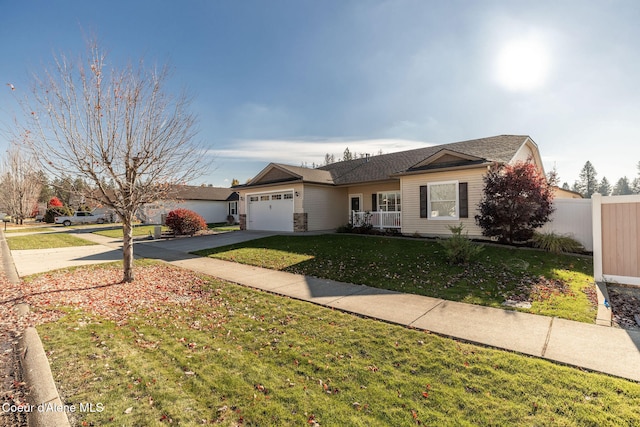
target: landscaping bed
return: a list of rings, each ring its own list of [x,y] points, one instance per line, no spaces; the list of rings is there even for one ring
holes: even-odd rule
[[[597,304],[590,257],[563,254],[559,255],[535,250],[487,245],[477,259],[467,265],[450,265],[442,247],[437,241],[412,239],[333,234],[316,236],[275,236],[224,247],[193,252],[199,255],[296,273],[456,301],[502,308],[506,301],[524,301],[532,303],[530,308],[518,308],[528,312],[590,323],[595,321]]]
[[[625,329],[640,330],[640,287],[625,286],[609,284],[607,285],[612,314],[612,319],[614,326],[620,327]]]
[[[43,274],[24,283],[26,298],[35,310],[31,322],[36,322],[65,404],[101,403],[103,412],[73,414],[75,425],[318,425],[326,426],[361,425],[630,425],[640,423],[636,403],[640,397],[640,384],[555,364],[548,361],[462,343],[426,333],[355,316],[204,277],[188,271],[154,263],[137,265],[136,283],[122,284],[119,266],[100,266]]]

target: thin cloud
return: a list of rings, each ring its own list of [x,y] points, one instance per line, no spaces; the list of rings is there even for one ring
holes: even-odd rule
[[[322,140],[248,140],[238,141],[234,144],[234,148],[211,151],[218,158],[237,159],[295,164],[303,162],[319,164],[323,162],[326,154],[333,154],[336,160],[341,158],[346,148],[354,155],[362,153],[373,155],[380,153],[388,153],[429,146],[433,144],[413,140],[399,139],[326,139]]]

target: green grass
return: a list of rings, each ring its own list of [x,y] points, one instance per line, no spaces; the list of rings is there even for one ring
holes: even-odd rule
[[[638,425],[640,420],[637,404],[640,399],[640,385],[633,382],[562,366],[543,360],[462,343],[432,335],[229,284],[207,278],[208,294],[183,306],[168,303],[135,313],[118,324],[79,309],[65,308],[66,317],[38,327],[64,402],[77,405],[82,402],[102,403],[105,411],[79,414],[78,425],[161,426],[171,420],[174,425],[191,426],[206,424],[260,426],[311,425],[311,419],[324,426],[459,425],[561,425],[565,426]]]
[[[153,235],[155,229],[155,225],[138,225],[133,227],[133,237],[148,236],[149,234]],[[123,234],[122,227],[117,228],[94,231],[94,234],[100,235],[113,238],[122,238]],[[169,230],[169,228],[165,226],[162,226],[162,231],[165,232]]]
[[[50,227],[36,226],[24,226],[26,227],[13,228],[9,228],[3,232],[8,234],[11,233],[40,233],[56,231],[55,229]]]
[[[318,236],[274,236],[235,245],[193,252],[198,255],[324,278],[457,301],[500,308],[505,298],[521,293],[517,288],[520,283],[535,280],[539,277],[565,280],[570,288],[569,294],[553,295],[542,301],[534,301],[528,312],[590,323],[595,322],[596,310],[582,290],[593,287],[592,259],[577,256],[551,254],[540,251],[487,246],[474,262],[466,266],[452,266],[447,261],[444,248],[435,241],[344,235],[322,235]]]
[[[208,223],[207,225],[208,229],[222,232],[223,231],[239,231],[240,228],[239,225],[230,225],[225,222],[221,222],[223,223]]]
[[[7,241],[8,245],[11,250],[40,249],[58,248],[78,246],[84,246],[93,245],[97,244],[66,233],[47,233],[45,234],[39,234],[20,236],[7,237]]]

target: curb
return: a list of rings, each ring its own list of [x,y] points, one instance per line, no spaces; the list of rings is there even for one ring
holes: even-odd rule
[[[37,331],[34,327],[30,327],[25,330],[19,340],[20,362],[23,372],[23,377],[29,389],[28,399],[32,409],[28,414],[28,422],[30,427],[69,427],[70,424],[66,414],[63,410],[63,405],[54,382],[48,359]],[[10,251],[3,232],[0,229],[0,251],[2,252],[3,266],[6,276],[11,283],[18,284],[20,280]],[[14,309],[21,317],[29,313],[29,306],[23,302],[15,305]]]
[[[596,287],[598,302],[597,314],[596,319],[596,324],[598,325],[610,327],[612,326],[612,312],[610,307],[609,300],[608,292],[606,287],[606,283],[602,282],[596,282]]]

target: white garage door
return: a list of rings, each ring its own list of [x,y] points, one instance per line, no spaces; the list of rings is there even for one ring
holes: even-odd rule
[[[293,231],[293,213],[294,209],[293,196],[293,191],[286,191],[274,193],[264,193],[249,195],[247,218],[248,216],[248,230]]]

